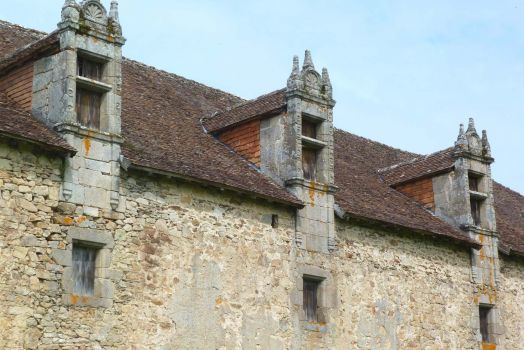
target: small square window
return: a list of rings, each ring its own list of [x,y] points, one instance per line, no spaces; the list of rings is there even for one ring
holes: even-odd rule
[[[306,319],[309,322],[318,322],[318,294],[319,288],[321,281],[319,280],[308,278],[303,278],[303,307]]]
[[[101,80],[102,78],[103,64],[98,62],[93,61],[79,56],[78,58],[77,71],[77,75],[83,77],[95,80]]]
[[[96,265],[96,258],[98,249],[81,245],[81,244],[73,243],[73,293],[82,296],[94,296],[95,269]]]
[[[316,180],[317,160],[317,150],[312,149],[308,148],[303,148],[302,153],[302,159],[303,175],[305,179],[310,180]]]
[[[488,342],[488,343],[492,341],[490,331],[491,315],[493,307],[489,306],[485,306],[481,305],[479,308],[480,328],[480,332],[482,337],[482,341],[484,342]]]
[[[77,88],[76,97],[76,106],[77,120],[80,124],[88,127],[93,128],[100,129],[100,115],[102,95],[99,93],[84,89],[80,88]]]

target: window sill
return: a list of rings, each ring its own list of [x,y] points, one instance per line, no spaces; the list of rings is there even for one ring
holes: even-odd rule
[[[469,190],[470,197],[476,199],[480,200],[484,200],[488,198],[488,195],[482,192],[480,192]]]
[[[91,90],[99,92],[104,93],[108,92],[112,90],[112,86],[108,84],[95,80],[80,76],[77,76],[76,80],[78,85],[81,87]]]
[[[317,322],[303,321],[303,327],[306,331],[323,333],[327,333],[327,327],[326,323],[321,322]]]
[[[302,145],[316,149],[321,149],[327,146],[327,143],[319,140],[317,139],[311,138],[306,136],[302,136]]]

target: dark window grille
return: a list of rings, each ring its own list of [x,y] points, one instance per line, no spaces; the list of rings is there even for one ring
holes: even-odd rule
[[[74,244],[73,247],[73,278],[74,280],[73,293],[77,295],[88,296],[92,296],[94,292],[95,269],[96,261],[97,249]]]
[[[480,306],[479,308],[480,326],[480,330],[483,342],[489,342],[491,341],[490,337],[489,326],[489,321],[490,315],[492,308],[490,307],[484,306]]]
[[[471,212],[473,219],[473,221],[476,226],[480,226],[481,224],[481,201],[477,199],[473,198],[470,199]]]
[[[77,75],[83,77],[95,80],[101,80],[102,76],[103,64],[101,63],[95,62],[82,57],[78,57],[77,71]]]
[[[311,279],[303,278],[303,307],[305,314],[307,322],[318,322],[318,315],[317,311],[318,307],[318,292],[319,286],[321,281]]]
[[[80,124],[88,127],[93,128],[100,129],[100,115],[102,95],[99,93],[79,88],[77,88],[76,97],[76,106],[77,120]]]
[[[305,179],[310,180],[316,180],[317,160],[317,151],[312,149],[307,148],[303,148],[302,153],[302,159],[303,175]]]

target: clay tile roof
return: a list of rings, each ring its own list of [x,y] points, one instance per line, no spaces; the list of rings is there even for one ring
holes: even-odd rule
[[[451,226],[438,218],[415,201],[389,187],[380,177],[377,170],[389,165],[403,162],[415,158],[415,154],[399,150],[340,130],[335,130],[335,181],[339,189],[336,195],[336,202],[345,213],[351,217],[370,220],[377,222],[406,228],[432,235],[444,237],[456,242],[471,244],[471,240],[465,236],[464,232]]]
[[[254,166],[226,147],[211,135],[205,133],[200,122],[201,116],[208,115],[217,110],[223,110],[242,101],[240,98],[181,77],[161,71],[130,60],[123,60],[123,91],[122,130],[125,141],[123,148],[123,155],[135,165],[175,173],[182,176],[207,182],[221,187],[237,189],[261,197],[299,206],[303,205],[296,197],[261,173]]]
[[[501,243],[505,246],[507,253],[516,253],[524,256],[524,196],[494,181],[494,195],[496,215],[497,229],[501,239]]]
[[[281,89],[240,104],[229,110],[224,111],[204,120],[204,125],[207,131],[212,133],[258,117],[262,117],[277,114],[285,111],[286,105],[286,99],[285,97],[286,89]]]
[[[30,113],[26,112],[21,109],[6,97],[5,93],[0,92],[0,134],[11,138],[22,139],[34,143],[42,144],[63,152],[75,152],[75,150],[62,138],[56,133],[48,128],[42,123],[33,118]]]
[[[449,148],[426,156],[418,156],[403,162],[384,168],[377,170],[385,182],[389,185],[396,185],[420,178],[444,172],[450,171],[454,167],[453,148]]]

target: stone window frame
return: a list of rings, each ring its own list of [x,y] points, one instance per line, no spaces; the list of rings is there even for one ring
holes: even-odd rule
[[[86,228],[79,228],[75,227],[70,229],[67,235],[67,244],[66,249],[53,249],[53,257],[57,264],[62,265],[64,269],[62,277],[62,288],[63,292],[62,299],[65,305],[81,307],[95,307],[110,308],[113,303],[114,291],[113,276],[118,275],[110,268],[112,256],[112,251],[114,247],[114,240],[111,233],[106,231]],[[74,284],[73,273],[73,263],[72,259],[73,251],[73,246],[75,243],[84,246],[88,246],[98,249],[95,264],[94,296],[81,296],[73,293]]]
[[[329,329],[331,311],[338,306],[338,297],[335,282],[330,272],[318,267],[310,265],[302,265],[298,267],[298,275],[296,279],[296,286],[291,295],[292,304],[297,308],[299,322],[304,330],[323,333],[327,333]],[[304,279],[311,279],[319,281],[317,300],[317,310],[318,322],[311,322],[307,321],[305,312],[303,309],[303,283]]]

